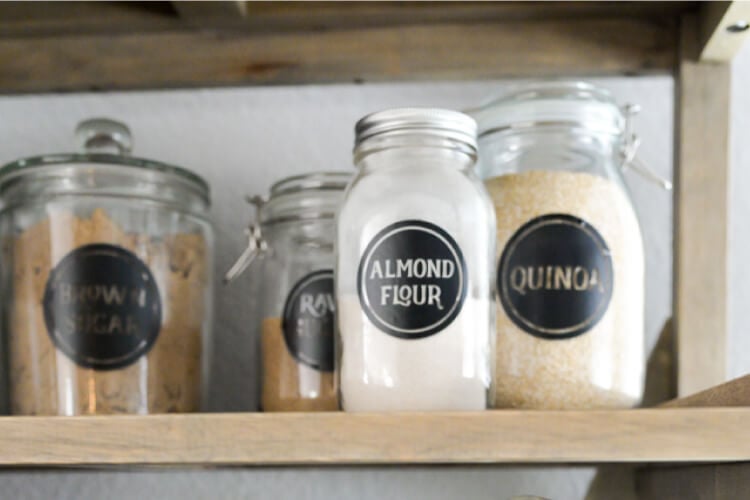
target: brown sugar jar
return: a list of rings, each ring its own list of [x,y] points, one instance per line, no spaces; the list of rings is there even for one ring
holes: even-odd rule
[[[0,169],[0,234],[2,238],[2,326],[8,350],[10,413],[24,415],[82,415],[187,412],[200,410],[211,321],[213,229],[208,219],[209,191],[206,182],[189,171],[158,162],[130,157],[131,138],[126,125],[100,118],[81,123],[76,132],[84,152],[25,158]]]
[[[350,177],[346,173],[320,172],[283,179],[272,186],[268,200],[253,199],[258,208],[257,222],[250,227],[250,245],[227,275],[227,280],[235,279],[257,256],[262,260],[262,315],[261,334],[262,366],[262,410],[267,412],[284,411],[334,411],[339,409],[334,363],[334,320],[335,306],[333,290],[335,215]]]

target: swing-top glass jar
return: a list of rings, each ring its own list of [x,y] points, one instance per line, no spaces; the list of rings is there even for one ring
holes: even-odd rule
[[[76,132],[83,152],[26,158],[5,166],[0,171],[3,330],[8,349],[11,412],[15,414],[72,415],[181,412],[199,411],[206,379],[212,303],[212,226],[208,219],[209,193],[207,184],[192,172],[162,163],[128,156],[133,143],[126,125],[97,118],[80,124]]]
[[[262,258],[261,341],[262,357],[262,411],[330,411],[339,409],[334,368],[334,317],[335,305],[333,294],[334,238],[335,233],[334,218],[351,175],[346,173],[320,172],[283,179],[272,186],[268,200],[257,198],[252,200],[258,207],[257,222],[250,227],[248,248],[227,275],[227,279],[233,279],[256,258]]]
[[[497,329],[496,406],[551,409],[629,407],[641,401],[644,375],[644,252],[639,222],[621,176],[622,166],[638,166],[633,160],[636,138],[629,132],[629,110],[618,107],[609,92],[589,84],[552,82],[526,86],[472,112],[479,125],[480,173],[493,200],[497,218]]]

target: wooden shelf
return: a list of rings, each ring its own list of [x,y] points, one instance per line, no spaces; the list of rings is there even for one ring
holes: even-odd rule
[[[698,9],[696,2],[472,2],[273,2],[127,3],[13,2],[0,5],[0,92],[35,92],[238,85],[254,85],[435,79],[465,79],[583,75],[671,74],[676,66],[679,16]]]
[[[692,408],[578,412],[545,412],[502,410],[471,413],[372,414],[317,413],[297,414],[270,414],[254,413],[95,417],[0,417],[0,466],[21,466],[173,465],[177,466],[387,464],[500,464],[701,462],[712,463],[750,460],[750,408]]]
[[[680,22],[687,16],[699,16],[701,22],[689,33],[699,47],[691,57],[728,62],[749,35],[729,32],[724,28],[750,15],[750,4],[743,2],[548,2],[272,2],[0,2],[0,93],[75,91],[239,85],[258,85],[408,80],[659,74],[675,74],[680,60]]]

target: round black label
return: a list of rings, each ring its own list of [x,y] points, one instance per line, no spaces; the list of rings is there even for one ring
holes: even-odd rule
[[[460,248],[449,234],[436,225],[421,220],[409,220],[393,224],[380,231],[369,243],[361,259],[358,271],[358,293],[363,310],[374,325],[387,334],[404,339],[419,339],[438,333],[449,325],[461,311],[466,295],[466,265]]]
[[[333,340],[335,308],[333,270],[320,270],[307,275],[297,282],[287,297],[283,314],[283,332],[285,341],[290,354],[300,362],[316,370],[330,372],[334,367],[334,344]]]
[[[43,300],[44,317],[48,333],[56,347],[81,366],[101,370],[117,369],[129,365],[148,352],[156,340],[161,328],[161,302],[157,286],[152,274],[145,264],[132,253],[120,247],[107,244],[92,244],[77,248],[64,257],[49,275]]]
[[[592,225],[581,219],[567,214],[551,214],[535,218],[521,227],[508,242],[501,257],[498,270],[498,288],[501,301],[505,311],[515,324],[530,334],[547,339],[565,339],[580,335],[591,329],[605,315],[613,290],[613,265],[609,249],[605,241]]]

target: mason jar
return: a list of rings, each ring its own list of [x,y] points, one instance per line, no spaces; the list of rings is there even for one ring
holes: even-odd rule
[[[479,124],[480,173],[493,200],[497,218],[497,331],[495,397],[497,407],[560,409],[614,408],[636,406],[642,398],[645,366],[644,311],[644,250],[639,223],[620,171],[633,162],[636,141],[630,130],[628,109],[620,108],[609,92],[583,82],[533,84],[509,93],[472,112]]]
[[[212,277],[213,229],[208,217],[210,191],[205,181],[190,171],[159,162],[129,156],[133,141],[125,124],[97,118],[81,123],[76,131],[82,152],[31,157],[6,165],[0,171],[0,233],[2,240],[2,326],[8,350],[10,407],[12,414],[45,415],[82,415],[128,413],[190,412],[199,410],[206,381],[209,340],[212,318]]]
[[[257,222],[250,227],[248,248],[228,274],[227,279],[232,280],[257,257],[262,257],[261,303],[262,405],[263,411],[330,411],[339,409],[334,368],[334,320],[335,304],[333,295],[334,237],[334,218],[351,175],[347,173],[320,172],[283,179],[272,186],[268,200],[253,199],[258,207]]]
[[[486,408],[491,381],[491,352],[494,340],[494,313],[492,279],[495,240],[494,215],[488,195],[474,171],[476,159],[476,124],[472,118],[452,110],[410,108],[386,110],[366,116],[357,123],[354,162],[359,170],[347,190],[337,221],[336,288],[341,405],[345,411],[433,410],[480,410]]]

